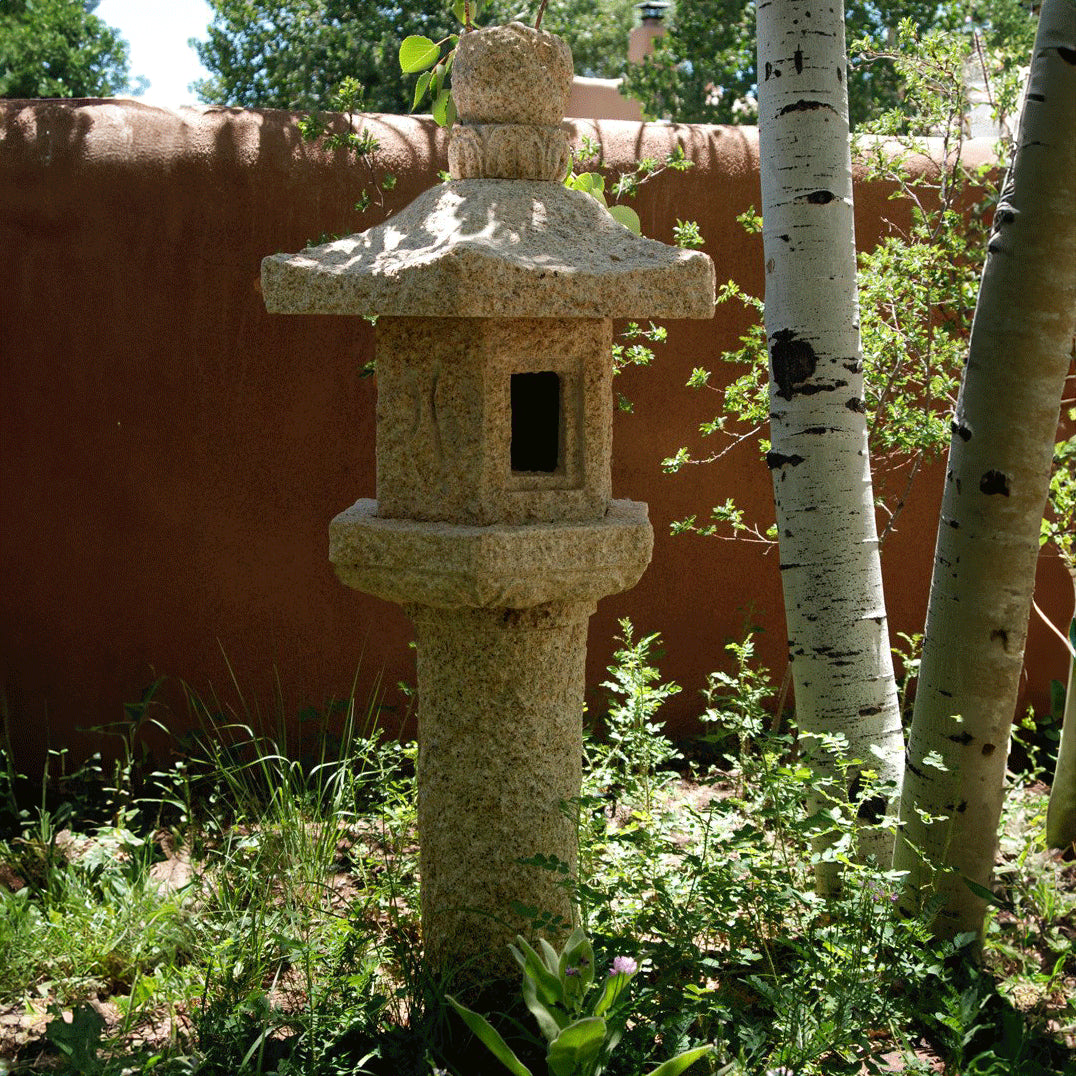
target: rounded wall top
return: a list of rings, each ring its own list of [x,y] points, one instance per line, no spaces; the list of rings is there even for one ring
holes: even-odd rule
[[[563,119],[571,91],[574,72],[570,47],[564,40],[551,33],[513,22],[506,24],[463,33],[457,43],[452,73],[453,97],[460,120],[468,124],[523,124],[544,126],[557,125]]]

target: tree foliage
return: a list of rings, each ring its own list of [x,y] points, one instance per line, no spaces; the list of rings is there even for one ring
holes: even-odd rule
[[[130,89],[128,45],[118,32],[92,13],[98,4],[94,0],[0,0],[0,98],[66,98],[111,96]]]
[[[371,3],[367,0],[210,0],[214,13],[206,41],[193,43],[201,60],[213,76],[195,85],[201,100],[248,107],[311,109],[327,106],[335,89],[348,77],[362,84],[364,109],[404,114],[412,110],[414,78],[401,72],[397,57],[400,44],[408,35],[420,35],[441,42],[460,28],[448,4],[417,0]],[[578,74],[613,76],[624,64],[633,11],[631,0],[549,0],[541,27],[565,37],[572,48]],[[482,13],[481,23],[504,21],[518,14],[532,22],[536,5],[517,0],[494,0]]]
[[[996,195],[990,168],[970,168],[964,163],[965,117],[970,106],[962,72],[977,49],[971,36],[936,30],[921,34],[910,19],[905,19],[885,52],[870,53],[865,42],[858,43],[865,68],[889,62],[902,87],[903,103],[864,124],[853,148],[869,178],[892,186],[894,202],[904,205],[908,219],[895,212],[877,246],[859,253],[859,295],[868,429],[882,539],[892,530],[911,485],[924,464],[940,457],[949,445],[949,423],[966,351],[988,229],[988,209]],[[765,435],[769,417],[766,337],[758,320],[741,336],[739,349],[722,354],[722,360],[746,368],[730,383],[718,389],[720,412],[700,427],[700,434],[720,446],[697,456],[684,446],[663,462],[668,472],[717,459],[747,441],[757,440],[763,455],[772,447]],[[701,522],[695,515],[675,524],[675,530],[772,542],[777,533],[768,522],[751,521],[730,498]],[[718,289],[718,303],[738,302],[758,315],[762,303],[731,280]],[[990,72],[991,96],[1001,113],[1015,101],[1014,80]],[[713,389],[710,369],[695,368],[688,386]],[[749,231],[759,232],[762,220],[751,211],[738,218]],[[916,158],[933,160],[932,168],[910,167]],[[1005,162],[1004,144],[998,162]]]
[[[658,42],[654,55],[626,72],[627,91],[642,101],[648,115],[686,122],[755,122],[754,0],[686,0],[678,4],[665,37]],[[858,40],[874,52],[883,53],[894,44],[900,23],[909,18],[918,33],[931,29],[978,29],[986,50],[1002,47],[1025,60],[1033,40],[1034,24],[1023,0],[987,0],[973,4],[965,0],[949,0],[941,4],[925,0],[894,0],[890,4],[871,0],[848,0],[846,7],[846,34],[849,41]],[[903,101],[904,83],[893,62],[868,63],[852,63],[848,72],[850,120],[854,126]]]

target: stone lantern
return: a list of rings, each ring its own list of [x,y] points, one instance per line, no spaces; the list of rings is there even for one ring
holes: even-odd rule
[[[636,237],[587,194],[564,188],[570,148],[561,121],[573,80],[570,50],[561,38],[516,23],[461,35],[454,64],[453,89],[460,118],[448,147],[452,180],[427,191],[397,215],[362,234],[262,262],[263,294],[270,313],[377,315],[377,499],[360,499],[330,525],[330,559],[343,583],[405,607],[416,628],[419,708],[418,809],[423,934],[427,959],[435,969],[467,967],[473,979],[511,970],[506,943],[529,925],[519,908],[537,909],[553,935],[569,926],[572,907],[556,873],[519,860],[541,854],[575,868],[576,830],[569,804],[579,794],[586,630],[598,598],[633,587],[649,562],[653,540],[645,503],[611,499],[612,317],[708,318],[713,315],[714,271],[709,257]]]

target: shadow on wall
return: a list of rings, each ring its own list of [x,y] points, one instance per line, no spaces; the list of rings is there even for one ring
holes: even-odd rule
[[[410,628],[402,610],[339,585],[327,561],[327,526],[336,513],[374,490],[374,381],[359,374],[372,355],[372,331],[363,319],[267,315],[258,289],[261,257],[370,226],[408,203],[445,168],[445,133],[423,117],[367,116],[363,121],[380,143],[373,169],[397,176],[397,186],[361,217],[352,206],[372,178],[364,166],[301,141],[292,113],[212,108],[168,111],[125,100],[0,102],[0,249],[12,252],[0,269],[0,320],[5,408],[0,447],[1,549],[6,576],[0,592],[0,683],[11,714],[19,764],[32,772],[47,746],[70,746],[76,755],[101,745],[76,730],[112,721],[162,672],[235,704],[228,662],[246,696],[268,708],[279,690],[285,714],[349,693],[357,671],[360,698],[382,677],[390,729],[408,712],[396,681],[413,681]],[[625,372],[616,385],[636,409],[615,417],[613,495],[648,501],[657,539],[653,563],[636,589],[603,601],[591,622],[587,685],[594,710],[620,616],[665,637],[663,672],[687,689],[667,707],[673,729],[689,728],[707,672],[722,663],[724,642],[752,623],[764,627],[760,658],[780,671],[784,637],[776,557],[751,544],[669,536],[669,522],[735,496],[748,513],[771,520],[770,476],[750,443],[713,466],[665,477],[659,465],[714,415],[717,398],[683,389],[694,366],[712,365],[749,325],[744,311],[721,305],[713,322],[673,322],[653,368]],[[663,175],[641,188],[636,205],[646,234],[669,242],[676,220],[697,219],[721,280],[734,278],[756,294],[762,290],[761,242],[743,232],[734,217],[759,202],[757,140],[753,129],[576,121],[575,134],[594,137],[613,172],[682,144],[694,169]],[[884,549],[893,632],[920,630],[925,605],[940,484],[940,470],[916,484],[902,527]],[[1033,623],[1028,657],[1039,694],[1064,665],[1059,646]],[[859,185],[856,220],[862,245],[877,238],[887,190]],[[1057,564],[1044,563],[1038,600],[1060,620],[1068,581]]]

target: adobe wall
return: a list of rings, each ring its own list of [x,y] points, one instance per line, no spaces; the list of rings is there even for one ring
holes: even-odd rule
[[[376,169],[396,174],[398,185],[361,219],[350,207],[370,178],[365,167],[301,143],[292,113],[214,108],[168,111],[128,101],[0,102],[0,337],[2,352],[0,676],[20,765],[35,768],[46,746],[100,746],[75,730],[116,720],[156,675],[166,674],[235,704],[230,669],[249,703],[270,715],[278,685],[287,714],[348,693],[356,676],[361,698],[380,676],[393,729],[409,709],[395,683],[414,679],[409,622],[399,609],[339,585],[327,561],[327,523],[359,497],[374,495],[374,381],[358,374],[372,355],[372,328],[360,319],[268,316],[258,291],[263,255],[296,250],[322,234],[358,231],[405,205],[445,167],[445,133],[420,118],[369,116],[366,124],[381,142]],[[724,663],[723,644],[750,623],[761,624],[760,658],[781,672],[783,631],[776,553],[754,544],[669,536],[669,522],[732,497],[764,523],[772,517],[769,474],[750,443],[711,466],[665,476],[659,465],[715,413],[719,398],[683,388],[693,367],[712,364],[748,324],[741,310],[721,305],[712,323],[673,322],[654,366],[619,377],[617,387],[634,401],[635,414],[615,416],[613,495],[648,501],[657,537],[653,563],[635,590],[603,600],[590,625],[588,683],[595,710],[620,616],[664,638],[663,674],[685,686],[665,711],[674,730],[688,730],[708,671]],[[676,219],[697,219],[722,280],[732,277],[757,294],[762,286],[761,241],[745,234],[733,218],[759,199],[756,131],[746,128],[575,121],[577,131],[598,139],[614,171],[683,143],[694,169],[663,175],[641,189],[637,202],[645,234],[670,241]],[[893,636],[922,628],[940,487],[937,468],[917,481],[898,529],[883,548]],[[1060,647],[1035,621],[1022,703],[1044,705],[1048,681],[1065,667]],[[895,212],[882,188],[860,184],[856,197],[860,245],[877,237],[881,215]],[[1072,590],[1056,561],[1042,564],[1038,601],[1060,621]]]

